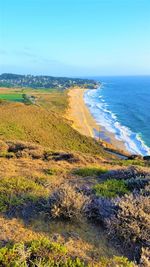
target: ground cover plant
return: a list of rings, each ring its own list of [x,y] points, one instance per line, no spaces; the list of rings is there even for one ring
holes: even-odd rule
[[[77,169],[73,171],[73,174],[84,177],[89,176],[98,176],[107,172],[107,169],[106,168],[98,167],[85,167],[83,168]]]
[[[34,181],[30,179],[22,177],[14,177],[10,178],[1,178],[0,183],[0,211],[3,212],[7,212],[15,208],[16,210],[17,206],[23,205],[27,202],[36,202],[41,196],[46,197],[48,194],[48,190],[41,184],[37,182],[39,181]]]
[[[23,102],[23,99],[22,94],[18,94],[20,93],[16,94],[11,93],[13,94],[1,94],[0,92],[0,100],[12,101],[19,102]]]
[[[126,183],[124,180],[120,180],[112,179],[110,180],[108,180],[102,183],[96,184],[97,185],[93,186],[93,190],[97,197],[98,196],[109,198],[112,198],[126,194],[130,192]]]
[[[128,259],[123,257],[114,257],[110,259],[102,258],[98,264],[89,264],[85,262],[77,257],[69,256],[67,249],[62,245],[58,243],[51,241],[45,238],[37,240],[34,240],[30,242],[23,243],[16,243],[15,245],[11,245],[0,248],[0,262],[1,266],[7,267],[14,266],[39,266],[44,267],[49,266],[54,267],[58,266],[59,267],[87,267],[98,266],[105,267],[113,266],[132,267],[135,265],[128,261]]]

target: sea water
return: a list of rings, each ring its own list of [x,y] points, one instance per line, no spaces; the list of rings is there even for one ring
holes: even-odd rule
[[[94,77],[95,80],[100,81],[101,85],[100,88],[86,91],[84,99],[91,113],[99,125],[103,126],[108,131],[114,134],[117,140],[123,141],[128,151],[134,154],[146,155],[150,154],[150,76],[137,76],[133,77]]]

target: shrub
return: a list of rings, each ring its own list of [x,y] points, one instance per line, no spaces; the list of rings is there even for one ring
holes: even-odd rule
[[[108,180],[102,183],[98,184],[97,183],[94,187],[93,185],[93,190],[96,195],[99,196],[110,198],[112,198],[118,196],[125,195],[123,194],[129,193],[128,187],[127,186],[124,180],[120,180],[112,179],[113,180]]]
[[[101,258],[101,265],[99,266],[104,267],[133,267],[135,266],[134,263],[130,262],[127,258],[123,257],[115,256],[114,257],[110,259],[106,258]]]
[[[126,180],[133,178],[142,177],[144,178],[145,177],[150,173],[146,171],[141,168],[141,167],[130,166],[130,167],[124,169],[120,169],[112,170],[108,171],[105,175],[104,173],[104,178],[109,179]]]
[[[24,157],[30,157],[34,159],[43,159],[44,155],[44,150],[41,146],[26,142],[18,141],[8,141],[7,143],[8,147],[8,151],[11,152],[15,153],[15,154],[17,158]]]
[[[15,266],[25,267],[30,266],[49,267],[47,266],[56,267],[84,267],[89,265],[87,264],[86,264],[78,258],[72,258],[67,254],[67,250],[64,246],[59,244],[59,243],[52,242],[46,238],[43,238],[39,240],[34,240],[30,242],[23,243],[19,243],[11,246],[6,246],[0,249],[0,266],[8,267]]]
[[[107,169],[103,168],[95,167],[87,167],[83,168],[77,169],[73,171],[73,174],[84,177],[91,176],[98,176],[102,174],[107,172]]]
[[[39,148],[39,146],[31,143],[20,141],[8,141],[7,143],[9,147],[9,152],[13,152],[15,153],[19,151],[21,151],[25,149],[30,149],[30,150],[34,149],[32,150]]]
[[[131,191],[135,190],[140,191],[140,190],[145,188],[150,182],[150,179],[146,178],[143,179],[139,178],[132,178],[128,180],[127,181],[126,183],[128,187]]]
[[[99,263],[97,264],[90,263],[86,263],[79,258],[70,256],[65,246],[55,242],[52,242],[46,238],[43,238],[38,240],[34,240],[30,242],[22,243],[17,243],[13,245],[9,245],[2,248],[0,248],[0,266],[7,267],[15,266],[24,267],[33,266],[46,267],[50,266],[51,267],[90,267],[94,266],[107,267],[134,267],[135,265],[126,258],[122,257],[115,256],[109,259],[105,258],[101,258]]]
[[[148,243],[150,239],[150,198],[146,196],[143,196],[138,194],[136,195],[130,194],[130,195],[122,197],[121,199],[117,201],[118,207],[119,208],[117,214],[114,216],[112,216],[107,225],[109,233],[110,234],[114,237],[116,237],[125,242],[124,243],[124,244],[129,245],[133,248],[134,252],[137,248],[139,250],[142,246],[144,247],[148,246]]]
[[[43,149],[42,148],[38,148],[36,149],[32,149],[28,151],[29,156],[33,158],[34,159],[43,159]]]
[[[150,262],[150,248],[142,248],[141,256],[140,261],[140,267],[148,267]]]
[[[144,196],[150,197],[150,182],[144,189],[140,190],[140,194],[142,194]]]
[[[0,152],[0,157],[3,158],[7,158],[8,159],[16,157],[14,156],[16,155],[12,152],[6,152],[8,151],[4,152]]]
[[[116,207],[115,204],[109,199],[100,197],[98,198],[94,198],[90,200],[86,207],[86,214],[88,219],[102,223],[106,223],[104,222],[113,215],[116,211]]]
[[[0,265],[3,266],[37,266],[33,264],[40,261],[40,259],[43,259],[43,263],[51,262],[55,261],[56,264],[57,260],[59,263],[59,258],[63,257],[66,253],[67,252],[65,247],[64,247],[59,244],[51,242],[48,239],[44,238],[45,239],[35,240],[31,242],[23,243],[16,244],[12,246],[7,246],[5,247],[0,249]],[[52,266],[54,265],[49,265]]]
[[[87,200],[87,197],[86,197],[82,194],[78,192],[76,192],[76,190],[68,184],[61,184],[58,188],[52,195],[50,199],[50,203],[51,215],[53,218],[62,218],[60,217],[67,219],[79,218],[81,215],[84,209],[85,204]]]

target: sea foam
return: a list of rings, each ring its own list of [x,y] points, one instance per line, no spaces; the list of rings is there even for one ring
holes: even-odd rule
[[[116,139],[120,141],[123,141],[128,151],[133,154],[146,155],[150,154],[150,148],[145,144],[140,135],[140,134],[133,132],[127,127],[121,124],[118,119],[117,115],[112,112],[109,110],[108,105],[103,98],[101,94],[101,90],[103,90],[103,87],[98,88],[100,89],[90,90],[86,91],[84,95],[84,100],[90,111],[96,121],[98,125],[102,126],[108,131],[114,134]]]

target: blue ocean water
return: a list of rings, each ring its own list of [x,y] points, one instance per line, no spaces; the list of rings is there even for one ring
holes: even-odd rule
[[[94,77],[94,79],[99,81],[102,83],[100,88],[95,90],[89,90],[85,92],[84,98],[85,102],[89,108],[90,112],[94,117],[98,124],[102,125],[107,131],[114,133],[117,139],[124,142],[126,147],[129,152],[144,155],[150,154],[150,76],[137,76],[133,77]]]

